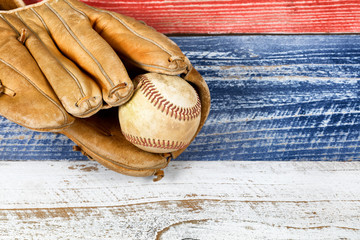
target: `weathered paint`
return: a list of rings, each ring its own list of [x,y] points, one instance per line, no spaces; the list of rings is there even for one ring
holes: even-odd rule
[[[211,114],[204,130],[198,137],[187,153],[182,157],[186,159],[229,160],[359,160],[359,109],[359,52],[356,42],[359,36],[261,36],[205,37],[199,39],[203,44],[197,43],[190,38],[183,39],[181,46],[208,82],[213,97]]]
[[[244,1],[238,0],[165,0],[167,1],[143,0],[139,1],[135,0],[81,0],[89,5],[121,13],[145,22],[159,31],[165,33],[181,33],[185,34],[192,33],[200,34],[219,33],[312,33],[331,33],[360,32],[360,2],[356,0],[275,0],[270,1],[258,0],[248,0]],[[27,0],[24,2],[31,3],[38,2],[41,0]]]
[[[360,36],[353,35],[262,36],[175,37],[172,38],[181,48],[204,77],[210,88],[212,99],[212,109],[206,125],[188,149],[177,160],[322,160],[326,161],[335,160],[343,161],[360,160],[360,107],[359,103],[360,71]],[[64,136],[50,133],[37,133],[18,126],[0,117],[0,160],[74,160],[85,159],[80,153],[72,151],[72,142]]]
[[[0,162],[0,239],[75,239],[134,239],[138,240],[161,239],[207,239],[211,240],[246,239],[357,239],[360,233],[359,201],[360,191],[360,162],[245,162],[172,162],[166,170],[166,177],[157,183],[153,183],[151,178],[135,178],[115,173],[94,162],[46,161],[40,162]]]

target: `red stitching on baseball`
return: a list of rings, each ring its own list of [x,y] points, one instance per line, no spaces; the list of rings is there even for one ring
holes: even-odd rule
[[[180,149],[184,148],[189,144],[184,142],[174,141],[170,142],[170,140],[150,139],[149,137],[148,139],[141,137],[131,135],[123,132],[123,134],[128,141],[135,145],[139,145],[145,147],[151,147],[156,148],[173,150],[174,149]]]
[[[161,111],[166,113],[166,115],[170,115],[170,117],[174,117],[175,119],[182,120],[191,120],[199,116],[201,109],[201,103],[199,98],[197,95],[197,101],[195,105],[196,106],[185,108],[175,105],[169,101],[156,90],[156,86],[148,79],[144,76],[142,76],[139,82],[140,88],[139,88],[152,104],[159,109],[163,106]]]

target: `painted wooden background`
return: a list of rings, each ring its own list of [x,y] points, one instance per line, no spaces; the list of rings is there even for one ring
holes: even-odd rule
[[[45,161],[47,162],[0,162],[0,239],[5,240],[21,239],[58,240],[62,239],[81,240],[85,239],[144,240],[186,240],[291,239],[360,239],[360,219],[359,215],[360,201],[360,162],[343,163],[337,162],[212,162],[205,164],[201,162],[172,162],[168,169],[168,175],[160,182],[154,184],[150,178],[133,178],[121,175],[108,170],[93,162]]]
[[[163,1],[147,0],[136,1],[138,0],[82,0],[87,4],[125,14],[144,21],[159,31],[166,33],[200,34],[217,33],[329,33],[360,32],[360,1],[356,0],[259,0],[170,0]],[[25,0],[26,4],[38,2],[41,0]]]
[[[216,239],[358,239],[360,234],[360,177],[360,103],[360,35],[303,35],[303,33],[360,33],[360,2],[347,0],[264,1],[260,0],[234,1],[182,1],[178,0],[156,1],[151,0],[141,1],[83,0],[91,5],[117,11],[144,21],[166,34],[179,33],[210,34],[219,33],[296,33],[300,35],[267,35],[199,36],[173,37],[208,83],[212,94],[212,108],[208,121],[192,145],[176,160],[171,162],[162,181],[153,184],[152,178],[134,178],[115,173],[94,162],[87,161],[80,153],[72,151],[72,142],[62,135],[34,132],[18,126],[0,116],[0,239],[132,239],[141,240],[158,239],[175,240]],[[29,4],[37,0],[26,0]]]
[[[302,35],[284,36],[259,35],[251,36],[173,37],[208,83],[212,98],[212,108],[207,123],[194,142],[178,159],[185,160],[296,160],[350,161],[360,160],[360,36],[356,35]],[[61,135],[34,132],[18,126],[0,117],[0,160],[72,160],[85,159],[80,153],[72,151],[72,142]]]

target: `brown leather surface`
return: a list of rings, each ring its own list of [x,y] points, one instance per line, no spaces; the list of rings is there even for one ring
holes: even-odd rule
[[[83,119],[78,118],[70,127],[60,132],[67,136],[72,140],[89,156],[103,165],[113,170],[127,175],[140,176],[148,176],[152,175],[157,171],[167,166],[169,159],[159,154],[156,154],[145,152],[128,142],[122,135],[118,119],[118,112],[116,108],[113,108],[101,111],[97,114],[89,118]]]
[[[25,6],[25,3],[21,0],[1,0],[0,3],[0,10],[9,10],[24,6]]]
[[[199,132],[209,114],[210,104],[210,94],[206,83],[174,42],[154,29],[127,16],[94,8],[76,0],[46,0],[40,3],[18,8],[10,11],[0,11],[0,115],[14,122],[31,129],[42,131],[59,131],[67,136],[77,144],[84,154],[113,170],[125,174],[135,176],[163,175],[161,169],[167,167],[171,154],[155,154],[142,151],[126,141],[121,132],[117,115],[117,108],[105,109],[121,105],[131,98],[134,88],[131,78],[140,73],[151,72],[173,75],[181,75],[195,87],[199,94],[202,106],[202,114]],[[0,3],[0,9],[10,9],[23,5],[15,1],[8,0]],[[185,148],[172,154],[176,158]]]

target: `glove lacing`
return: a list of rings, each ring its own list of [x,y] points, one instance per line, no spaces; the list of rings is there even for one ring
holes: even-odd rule
[[[127,87],[127,83],[126,82],[122,82],[124,83],[121,83],[112,88],[109,93],[109,97],[110,97],[117,91],[121,89],[123,89]]]
[[[13,97],[17,94],[12,90],[10,89],[5,87],[2,83],[0,79],[0,95],[3,94],[7,95],[11,97]]]

